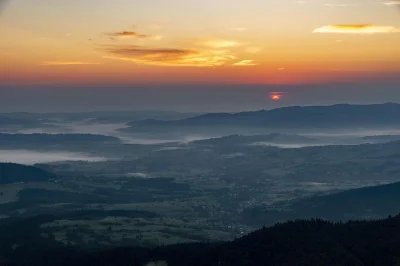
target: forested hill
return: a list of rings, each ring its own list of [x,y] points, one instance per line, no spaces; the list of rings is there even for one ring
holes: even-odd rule
[[[400,265],[400,216],[374,221],[363,221],[343,223],[333,223],[320,220],[299,220],[261,229],[237,240],[219,244],[185,244],[148,249],[142,248],[119,248],[98,252],[78,250],[53,246],[49,244],[35,244],[32,237],[28,239],[24,238],[29,246],[16,247],[11,253],[2,256],[19,265],[39,266],[55,265],[60,266],[69,265],[78,266],[82,265],[111,266],[167,266],[253,266],[268,265],[272,266],[285,265],[324,265],[381,266]],[[26,224],[22,227],[26,229],[29,235],[33,234],[35,228]],[[13,227],[24,225],[12,223]],[[148,264],[156,261],[160,263]]]
[[[50,173],[38,168],[31,166],[27,166],[18,164],[10,163],[0,163],[0,184],[5,184],[23,182],[34,182],[47,181],[50,179],[56,178],[55,174]]]
[[[353,189],[327,195],[309,197],[279,204],[279,206],[270,207],[258,206],[246,209],[241,215],[244,223],[253,225],[257,227],[274,224],[279,221],[284,221],[296,219],[301,219],[320,218],[332,221],[342,221],[366,219],[379,219],[400,213],[400,204],[393,204],[400,201],[400,182],[389,184]]]

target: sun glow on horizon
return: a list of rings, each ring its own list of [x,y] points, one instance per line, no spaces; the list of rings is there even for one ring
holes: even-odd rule
[[[200,3],[182,0],[177,0],[154,9],[153,1],[108,1],[104,0],[77,2],[58,0],[56,5],[53,0],[18,0],[0,11],[1,18],[0,29],[3,37],[0,41],[0,60],[8,71],[0,71],[0,83],[29,85],[42,84],[110,85],[169,84],[219,84],[223,83],[264,84],[323,84],[335,82],[358,82],[400,79],[400,52],[398,42],[400,28],[398,13],[390,11],[399,7],[398,1],[382,1],[372,5],[364,3],[352,4],[350,0],[346,2],[325,4],[320,1],[251,1],[251,5],[239,0],[205,0]],[[286,96],[279,94],[268,100],[286,100]],[[377,14],[372,22],[370,16],[371,12]],[[353,18],[363,11],[361,19]],[[225,12],[228,6],[232,6],[231,12]],[[71,14],[77,14],[76,19],[71,20]]]

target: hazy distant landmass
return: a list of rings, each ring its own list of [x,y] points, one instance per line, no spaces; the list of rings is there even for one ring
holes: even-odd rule
[[[58,145],[77,144],[79,143],[84,144],[96,142],[98,143],[111,142],[119,142],[119,139],[116,137],[100,135],[90,134],[46,134],[42,133],[26,134],[10,134],[0,133],[0,146],[3,147],[9,145],[17,145],[15,144],[26,145],[32,144],[39,145]]]
[[[237,135],[232,135],[219,138],[213,138],[201,140],[193,141],[192,144],[199,145],[242,145],[247,144],[266,143],[287,144],[294,143],[298,144],[299,143],[306,143],[310,144],[314,143],[318,143],[318,139],[297,135],[292,134],[292,135],[287,134],[273,133],[274,134],[260,135],[249,136]]]
[[[338,129],[342,129],[359,127],[363,128],[395,126],[400,126],[400,105],[393,103],[385,103],[387,104],[359,105],[342,104],[327,106],[309,106],[303,107],[297,106],[280,108],[267,111],[265,110],[251,112],[231,113],[211,113],[184,119],[170,121],[162,120],[150,119],[134,121],[127,124],[132,127],[123,131],[132,131],[147,127],[149,128],[188,127],[252,127],[288,129],[293,128],[300,129],[304,128],[317,129],[325,128]]]
[[[165,120],[174,119],[180,119],[188,117],[195,115],[195,113],[183,113],[171,111],[95,111],[91,112],[69,112],[65,113],[61,112],[37,113],[23,112],[0,113],[0,117],[4,117],[9,119],[30,121],[35,120],[45,121],[72,122],[85,121],[93,123],[117,123],[130,121],[138,119],[167,119]]]
[[[3,127],[29,127],[41,125],[41,123],[37,121],[29,119],[17,118],[11,118],[7,116],[0,116],[0,128]]]
[[[380,143],[396,141],[400,141],[400,135],[379,135],[375,136],[370,136],[362,137],[362,140],[367,141],[373,143]]]

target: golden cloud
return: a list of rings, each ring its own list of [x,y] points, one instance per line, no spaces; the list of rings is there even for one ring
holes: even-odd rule
[[[104,34],[111,37],[127,37],[143,39],[148,39],[159,40],[163,38],[163,36],[158,35],[154,35],[140,34],[136,32],[132,31],[120,31],[122,32],[106,33]]]
[[[58,66],[75,65],[99,65],[100,63],[89,62],[73,61],[51,61],[47,62],[44,62],[39,65],[46,66]]]
[[[103,58],[118,60],[129,61],[139,64],[162,66],[178,66],[201,67],[211,67],[228,65],[232,65],[232,61],[236,59],[235,53],[238,49],[232,49],[243,45],[235,40],[217,39],[188,38],[180,41],[178,40],[171,43],[175,45],[167,48],[161,47],[147,46],[142,43],[141,45],[108,44],[96,46],[96,50],[100,52],[105,53]],[[105,33],[106,36],[113,39],[120,37],[129,37],[143,39],[157,39],[157,36],[152,35],[140,34],[135,31],[120,31],[122,32]],[[243,50],[250,53],[257,53],[260,48],[252,47],[244,47]],[[244,60],[236,63],[236,65],[247,66],[253,65],[251,60]]]
[[[386,33],[391,33],[400,32],[400,30],[399,29],[392,26],[378,26],[367,24],[357,24],[353,25],[349,24],[336,24],[338,25],[333,25],[325,26],[318,28],[313,31],[313,33],[330,33],[351,34],[365,34]]]
[[[135,46],[114,46],[116,45],[106,47],[99,49],[109,54],[108,56],[104,56],[104,58],[121,60],[134,62],[138,64],[154,65],[159,66],[183,66],[202,67],[221,66],[230,60],[235,59],[235,57],[227,51],[213,50],[202,50],[180,49],[175,49],[165,48],[157,49],[143,48]]]
[[[239,46],[240,44],[239,42],[231,40],[209,40],[202,43],[202,44],[209,47],[216,48],[229,48]]]
[[[253,60],[243,60],[238,62],[237,62],[232,65],[235,66],[254,66],[257,64],[253,63]]]

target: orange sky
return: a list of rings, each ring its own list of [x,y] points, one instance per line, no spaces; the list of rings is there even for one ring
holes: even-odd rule
[[[0,82],[4,84],[85,84],[200,83],[239,83],[284,84],[333,82],[400,77],[400,7],[399,1],[387,1],[323,0],[295,1],[289,0],[250,0],[245,2],[237,0],[172,0],[167,2],[159,0],[140,0],[136,1],[120,0],[111,1],[103,0],[96,1],[86,0],[72,2],[65,0],[19,0],[10,3],[0,17],[0,31],[3,36],[0,40]]]

